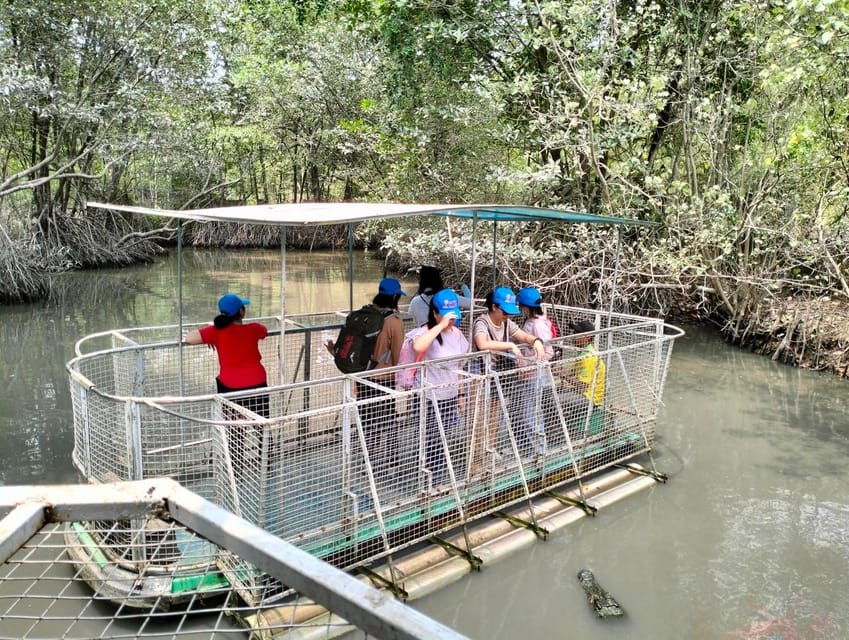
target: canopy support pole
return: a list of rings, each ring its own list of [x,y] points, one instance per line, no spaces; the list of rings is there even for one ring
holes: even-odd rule
[[[473,333],[474,327],[474,323],[476,280],[476,243],[477,235],[478,215],[477,211],[474,211],[472,221],[471,265],[470,285],[471,289],[470,316],[469,325],[470,347],[474,352],[474,337]]]
[[[280,271],[280,336],[278,346],[279,377],[278,384],[285,384],[285,320],[286,316],[285,311],[286,285],[286,249],[287,229],[287,225],[280,225],[281,264]]]
[[[178,387],[180,396],[184,396],[183,367],[183,326],[184,322],[183,311],[182,286],[183,280],[183,221],[178,219],[177,230],[177,297],[178,319],[177,335],[178,353]]]
[[[492,284],[491,289],[494,290],[497,286],[498,274],[496,258],[497,230],[497,220],[493,218],[492,243]]]
[[[620,225],[617,229],[617,238],[615,258],[610,297],[608,308],[608,313],[610,316],[613,312],[615,295],[616,295],[616,287],[618,279],[618,275],[620,266],[621,249],[622,243],[622,229]]]
[[[353,260],[354,238],[353,223],[348,223],[348,284],[349,312],[353,311],[353,281],[354,271]]]
[[[612,279],[611,290],[608,308],[608,319],[612,317],[613,310],[620,265],[621,250],[622,244],[622,226],[617,226],[617,238],[615,259]],[[607,341],[607,348],[610,348],[612,339],[612,335],[609,331],[606,335]]]

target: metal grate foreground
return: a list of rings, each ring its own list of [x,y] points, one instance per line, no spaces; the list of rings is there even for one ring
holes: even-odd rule
[[[347,638],[459,639],[463,636],[366,584],[196,495],[169,478],[98,485],[0,487],[0,637],[26,640],[62,638],[73,640],[134,638],[155,639],[249,638],[266,640],[281,638],[328,638],[346,634]],[[272,586],[297,592],[282,616],[278,601],[273,609],[247,606],[231,585],[235,580],[208,559],[224,548],[274,579]],[[183,594],[178,603],[166,592],[157,600],[158,587],[179,584]],[[193,558],[208,564],[205,570],[182,575]],[[116,602],[115,592],[125,594]]]

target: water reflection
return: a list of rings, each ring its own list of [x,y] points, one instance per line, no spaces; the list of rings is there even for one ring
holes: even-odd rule
[[[178,317],[176,256],[129,268],[67,273],[55,278],[50,299],[38,304],[0,307],[0,367],[4,389],[0,402],[0,483],[13,484],[72,482],[79,480],[70,459],[73,446],[73,422],[65,363],[73,356],[75,342],[87,334],[117,328],[175,323]],[[251,300],[250,316],[277,315],[280,310],[280,253],[276,251],[238,251],[204,250],[184,252],[183,304],[185,321],[211,321],[216,313],[216,298],[228,291],[236,291]],[[339,252],[288,253],[287,258],[287,314],[348,307],[347,255]],[[383,272],[383,264],[360,252],[355,257],[354,306],[370,303]],[[415,289],[415,283],[406,281],[408,293]]]

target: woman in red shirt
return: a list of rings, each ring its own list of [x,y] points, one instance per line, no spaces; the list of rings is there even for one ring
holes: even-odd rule
[[[268,331],[265,325],[255,322],[243,323],[249,301],[229,292],[219,299],[218,306],[220,314],[214,318],[213,324],[198,330],[190,331],[185,338],[188,344],[208,344],[216,348],[219,364],[219,374],[216,378],[217,392],[223,393],[263,387],[267,386],[266,372],[261,362],[258,342],[267,336]],[[235,400],[240,405],[264,417],[269,417],[269,402],[267,393]]]

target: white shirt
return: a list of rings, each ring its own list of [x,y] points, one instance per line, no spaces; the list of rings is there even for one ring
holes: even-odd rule
[[[414,296],[411,300],[408,309],[413,318],[414,326],[419,327],[427,323],[430,303],[433,293],[422,293]],[[471,309],[471,299],[463,296],[458,296],[459,302],[460,309]]]

